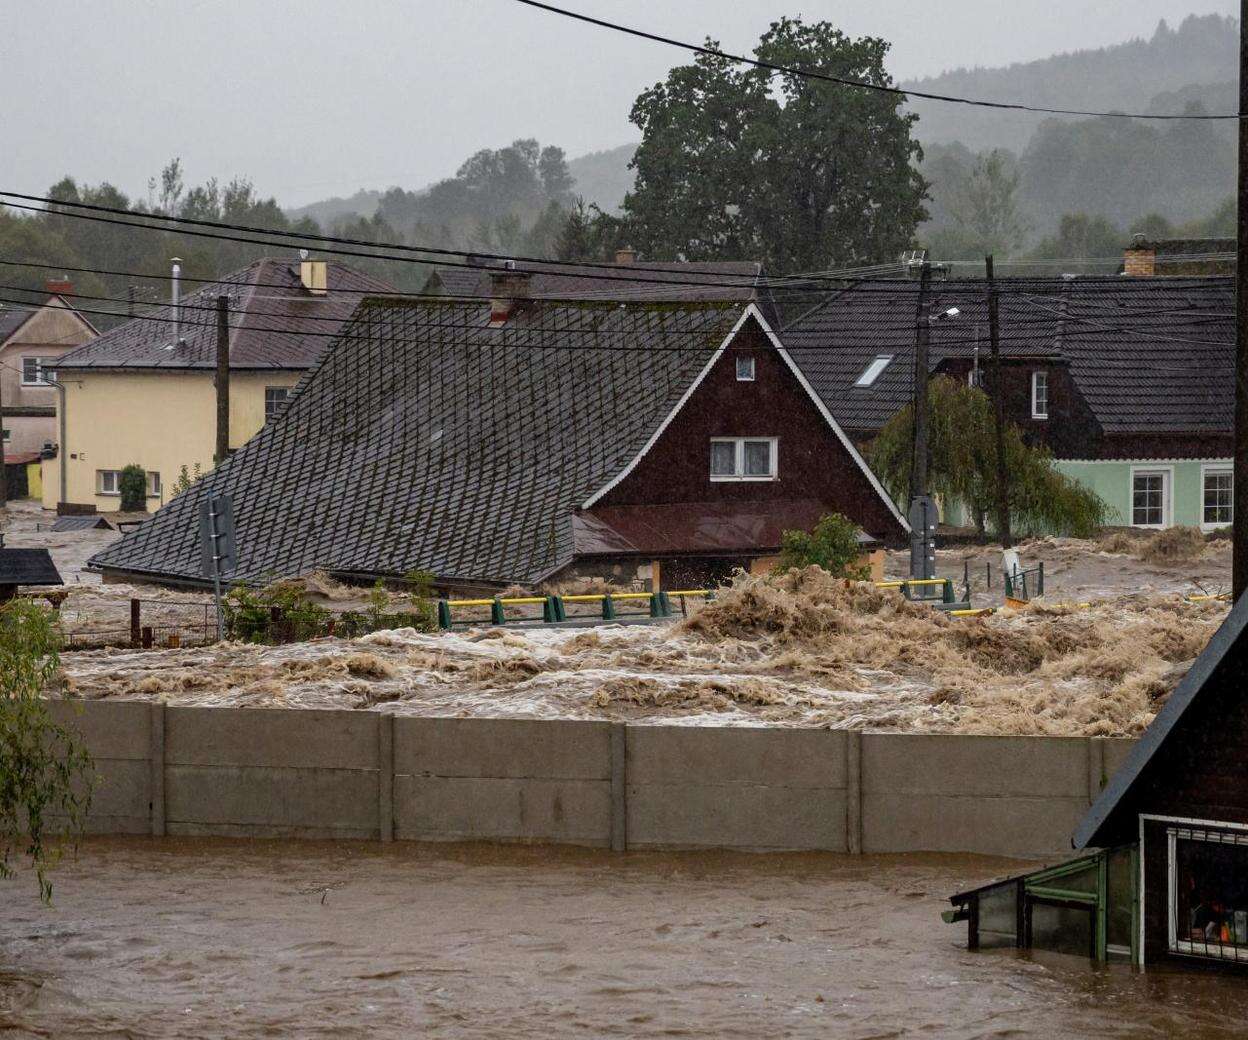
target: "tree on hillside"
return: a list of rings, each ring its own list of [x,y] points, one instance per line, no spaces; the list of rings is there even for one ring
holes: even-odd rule
[[[997,461],[992,402],[982,390],[943,375],[929,382],[930,443],[929,491],[947,501],[965,504],[981,533],[997,507]],[[1026,444],[1018,427],[1010,423],[1005,436],[1011,522],[1014,529],[1087,536],[1106,521],[1107,505],[1094,493],[1056,470],[1047,449]],[[870,465],[898,501],[904,501],[909,488],[914,424],[912,407],[905,407],[886,424],[870,446]]]
[[[950,208],[961,230],[977,244],[979,254],[1009,255],[1022,243],[1027,231],[1027,225],[1019,211],[1018,193],[1020,174],[1013,156],[998,148],[977,157],[968,175],[950,199]]]
[[[628,245],[628,229],[625,221],[621,218],[602,211],[597,204],[586,205],[582,198],[577,198],[571,209],[566,215],[554,246],[554,258],[563,261],[610,261],[614,259],[616,250]]]
[[[1074,213],[1062,216],[1056,234],[1042,239],[1033,252],[1035,258],[1046,259],[1114,258],[1121,253],[1125,240],[1124,233],[1104,216],[1091,216],[1085,213]]]
[[[712,54],[699,54],[693,64],[674,68],[665,80],[639,95],[630,117],[644,135],[633,162],[637,183],[623,204],[634,245],[649,256],[696,259],[761,259],[775,274],[892,259],[907,246],[924,214],[925,182],[911,164],[922,155],[912,133],[916,117],[905,113],[897,96],[747,68]],[[782,18],[763,35],[754,53],[763,61],[891,86],[883,64],[890,45],[875,37],[850,38],[825,21],[807,25],[799,19]]]

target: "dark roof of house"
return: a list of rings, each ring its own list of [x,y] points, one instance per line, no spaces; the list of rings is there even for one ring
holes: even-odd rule
[[[14,335],[36,311],[34,308],[18,307],[7,305],[0,305],[0,344],[4,343]]]
[[[1004,358],[1046,358],[1068,365],[1081,394],[1105,433],[1225,432],[1231,428],[1233,401],[1234,290],[1228,278],[1134,278],[1090,277],[998,280],[1001,347]],[[910,280],[887,279],[856,283],[789,325],[780,337],[834,416],[847,429],[873,433],[911,400],[918,282]],[[932,310],[959,307],[959,316],[934,323],[929,337],[932,369],[952,359],[990,352],[983,280],[933,281],[929,297]],[[853,385],[874,358],[892,355],[892,360],[871,387]]]
[[[310,294],[300,282],[298,260],[266,258],[199,288],[182,299],[179,345],[175,347],[172,306],[163,304],[56,359],[51,366],[60,369],[212,369],[216,362],[216,297],[229,294],[231,313],[230,356],[232,369],[308,369],[354,312],[363,294],[393,291],[387,283],[332,260],[327,262],[327,293],[322,296]]]
[[[489,306],[475,300],[415,301],[369,298],[285,409],[231,459],[93,559],[92,566],[134,574],[199,579],[197,508],[202,496],[217,491],[232,495],[241,581],[321,569],[360,575],[401,575],[419,567],[445,580],[493,582],[538,581],[574,558],[572,512],[630,463],[676,406],[746,310],[737,303],[534,302],[521,307],[501,328],[490,328]]]
[[[518,263],[513,271],[530,275],[530,291],[533,297],[584,300],[594,299],[716,301],[749,302],[759,298],[763,269],[761,263],[754,261],[659,262],[637,261],[629,264],[594,265],[549,263]],[[428,292],[444,292],[448,295],[487,297],[491,294],[491,274],[505,272],[500,263],[485,263],[471,268],[438,267],[434,270],[426,286]]]
[[[1248,596],[1241,596],[1184,677],[1081,821],[1073,836],[1073,847],[1082,848],[1104,844],[1104,837],[1115,822],[1112,818],[1121,810],[1131,811],[1131,796],[1154,758],[1168,740],[1172,738],[1183,719],[1202,695],[1217,693],[1213,686],[1219,677],[1223,680],[1220,685],[1234,697],[1241,697],[1243,668],[1248,651]]]
[[[36,548],[6,548],[0,548],[0,585],[62,585],[63,581],[53,562],[49,550]]]

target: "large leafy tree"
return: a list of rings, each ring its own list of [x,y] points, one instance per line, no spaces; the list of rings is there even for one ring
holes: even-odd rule
[[[911,133],[917,117],[903,112],[901,96],[738,65],[715,54],[699,54],[693,64],[679,67],[636,99],[630,117],[644,135],[633,162],[637,183],[623,204],[635,245],[649,255],[709,259],[762,259],[772,272],[781,273],[892,259],[910,243],[917,224],[923,219],[926,183],[913,166],[923,153]],[[829,23],[785,18],[772,24],[754,51],[766,63],[892,86],[883,64],[890,44],[875,37],[850,38]]]
[[[947,500],[964,503],[981,532],[997,506],[997,464],[993,407],[984,391],[943,375],[929,382],[929,491]],[[1056,470],[1047,449],[1027,444],[1018,427],[1010,423],[1005,430],[1005,450],[1012,526],[1017,530],[1087,536],[1106,521],[1107,506],[1095,493]],[[884,426],[870,447],[871,466],[897,500],[903,502],[910,480],[914,426],[913,410],[907,405]]]

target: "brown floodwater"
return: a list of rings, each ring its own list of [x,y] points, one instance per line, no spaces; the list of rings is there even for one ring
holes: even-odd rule
[[[949,892],[1020,865],[981,857],[604,853],[546,848],[115,838],[90,840],[55,872],[54,907],[39,906],[29,877],[0,884],[0,1035],[6,1037],[653,1037],[1146,1037],[1242,1035],[1246,981],[1228,976],[1107,968],[1069,957],[966,952],[964,926],[945,926],[939,916]]]

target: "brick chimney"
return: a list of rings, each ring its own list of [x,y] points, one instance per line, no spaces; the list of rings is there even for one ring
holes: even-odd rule
[[[1133,236],[1131,245],[1124,250],[1124,275],[1131,277],[1152,277],[1155,273],[1156,250],[1154,245],[1150,244],[1142,233]]]
[[[636,262],[637,256],[637,251],[631,247],[626,246],[616,250],[615,257],[615,263],[618,265],[630,265]]]
[[[502,325],[513,313],[519,300],[529,298],[531,291],[531,272],[516,270],[514,261],[508,260],[503,268],[490,270],[491,296],[491,309],[490,324],[495,327]]]
[[[48,278],[45,283],[46,290],[49,294],[56,295],[68,295],[73,293],[73,282],[62,276],[59,278]]]

